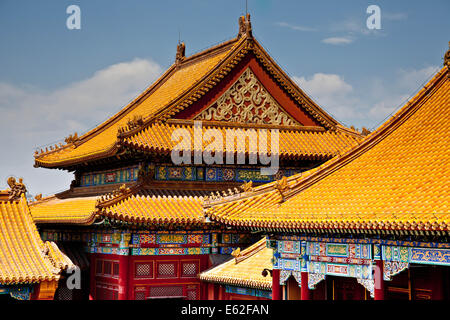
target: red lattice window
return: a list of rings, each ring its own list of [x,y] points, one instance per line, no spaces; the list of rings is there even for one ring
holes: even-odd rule
[[[104,268],[103,273],[106,275],[111,275],[111,265],[112,265],[110,261],[104,261],[103,270]]]
[[[62,285],[60,284],[56,291],[55,298],[55,300],[73,300],[73,295],[74,291],[70,289],[65,285]]]
[[[119,263],[113,263],[113,276],[119,276]]]
[[[181,286],[160,286],[158,287],[150,287],[150,292],[149,296],[152,297],[178,297],[183,296],[183,287]]]
[[[191,290],[188,290],[186,291],[187,295],[187,300],[198,300],[198,291],[195,289]]]
[[[146,298],[146,291],[145,287],[138,287],[136,288],[135,289],[135,300],[145,300]]]
[[[135,266],[135,277],[153,277],[152,263],[136,263]]]
[[[102,274],[103,270],[103,261],[101,260],[97,260],[96,263],[96,274]]]
[[[183,262],[182,265],[182,277],[196,277],[198,272],[198,263],[194,262]]]
[[[96,288],[96,299],[99,300],[118,300],[118,287],[114,286],[101,285],[97,285]]]
[[[172,278],[177,277],[177,264],[173,262],[171,263],[158,263],[157,274],[159,279],[160,278]]]

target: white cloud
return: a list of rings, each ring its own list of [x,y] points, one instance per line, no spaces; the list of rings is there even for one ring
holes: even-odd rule
[[[278,22],[274,24],[281,27],[285,27],[296,31],[309,32],[313,32],[318,30],[315,28],[303,26],[296,25],[290,24],[286,22]]]
[[[436,72],[437,68],[433,66],[420,69],[402,70],[398,70],[393,81],[387,82],[379,78],[368,79],[366,84],[358,87],[358,90],[341,76],[336,74],[317,73],[310,77],[293,77],[293,80],[316,102],[326,111],[345,124],[360,127],[364,126],[371,128],[378,126],[380,122],[404,105],[409,98]]]
[[[80,134],[103,121],[115,113],[141,92],[161,74],[162,70],[158,64],[150,60],[140,59],[135,60],[115,64],[94,73],[91,77],[54,90],[49,92],[28,86],[16,86],[6,83],[0,83],[0,133],[2,137],[8,137],[1,142],[2,157],[0,171],[0,186],[4,182],[6,177],[11,174],[23,176],[29,190],[34,193],[48,193],[54,191],[55,185],[59,189],[68,188],[71,175],[51,170],[33,169],[33,152],[35,147],[62,139],[76,131]]]
[[[402,12],[397,13],[383,12],[382,10],[381,15],[381,19],[387,19],[385,20],[395,21],[406,20],[408,16],[407,13],[400,13]]]
[[[412,90],[416,89],[420,85],[425,84],[430,78],[432,76],[438,71],[438,66],[430,66],[419,69],[401,69],[398,71],[399,81],[399,86],[407,90]]]
[[[342,120],[347,119],[353,119],[356,114],[354,107],[357,103],[356,99],[353,93],[354,90],[352,86],[344,80],[341,76],[334,74],[317,73],[308,78],[302,77],[293,77],[293,79],[308,95],[328,112],[337,118]]]
[[[336,33],[346,33],[352,35],[367,35],[371,34],[376,33],[377,30],[371,30],[367,28],[365,19],[360,19],[350,18],[345,20],[334,23],[330,26],[330,31]]]
[[[304,77],[294,77],[294,81],[295,81],[304,89],[309,92],[313,95],[340,95],[349,93],[353,90],[352,86],[345,82],[345,80],[338,75],[334,74],[317,73],[308,79]]]
[[[322,40],[323,43],[335,45],[343,45],[352,43],[355,40],[349,37],[329,37],[331,38],[326,38]]]
[[[437,72],[438,67],[434,66],[430,66],[419,69],[410,69],[408,70],[400,69],[396,72],[397,79],[391,85],[386,84],[379,80],[374,80],[372,88],[372,94],[380,97],[379,101],[374,103],[369,110],[369,115],[376,118],[383,119],[393,113],[401,107],[414,96],[417,91]]]

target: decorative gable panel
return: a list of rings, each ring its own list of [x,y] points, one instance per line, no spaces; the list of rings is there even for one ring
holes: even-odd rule
[[[241,123],[284,125],[290,126],[301,125],[292,117],[285,112],[259,81],[250,68],[247,68],[233,85],[218,99],[210,106],[195,117],[195,120],[216,121],[227,121]]]

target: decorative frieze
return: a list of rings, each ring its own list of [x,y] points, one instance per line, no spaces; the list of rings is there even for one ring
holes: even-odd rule
[[[360,244],[350,243],[346,244],[340,243],[313,242],[308,242],[307,247],[307,254],[313,256],[331,257],[357,259],[372,259],[372,246],[369,244]]]
[[[397,261],[384,261],[383,266],[383,280],[388,281],[392,280],[392,277],[396,275],[406,269],[409,268],[409,263],[405,262]]]
[[[375,280],[371,279],[365,279],[357,278],[357,282],[366,288],[369,292],[371,297],[374,298],[374,294]]]
[[[301,272],[299,271],[295,271],[281,270],[280,273],[280,285],[285,285],[286,282],[290,276],[293,276],[297,282],[300,288],[301,286]]]
[[[412,263],[421,264],[441,265],[450,266],[450,249],[424,248],[413,247],[393,246],[382,246],[382,252],[383,260],[387,261]]]
[[[80,181],[80,187],[92,186],[113,184],[130,182],[138,180],[139,166],[137,165],[127,167],[111,170],[102,171],[85,173],[81,174]]]
[[[322,281],[325,280],[325,274],[313,273],[309,273],[308,276],[308,288],[312,290],[315,289],[316,285]]]
[[[236,168],[210,167],[198,167],[190,166],[186,167],[166,166],[156,166],[155,175],[155,180],[166,181],[194,181],[217,182],[245,182],[250,181],[258,183],[269,182],[274,181],[283,176],[289,176],[303,172],[305,170],[295,169],[280,169],[276,175],[262,175],[260,169]]]
[[[12,297],[19,300],[30,300],[31,293],[33,290],[33,285],[1,285],[0,283],[0,295],[3,294],[8,294]]]
[[[250,288],[241,287],[225,285],[225,292],[228,293],[244,295],[252,296],[257,297],[261,297],[269,299],[273,298],[272,297],[272,292],[267,290],[263,290]]]

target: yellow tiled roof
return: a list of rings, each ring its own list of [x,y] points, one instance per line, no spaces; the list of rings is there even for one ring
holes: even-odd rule
[[[323,128],[288,128],[284,127],[279,130],[279,157],[292,158],[325,159],[333,157],[341,151],[357,144],[361,137],[357,135],[348,133],[340,130],[333,131],[320,130]],[[183,145],[183,148],[189,148],[194,151],[194,140],[202,141],[200,130],[194,130],[194,125],[189,123],[185,124],[167,123],[162,124],[154,124],[125,139],[122,143],[124,146],[149,152],[161,152],[170,153],[178,145],[178,141],[172,142],[172,133],[176,130],[187,130],[192,138],[188,140],[189,144]],[[209,129],[219,130],[223,138],[222,143],[217,144],[219,150],[227,153],[226,143],[227,131],[234,132],[238,137],[243,135],[252,130],[256,133],[261,128],[257,127],[232,127],[225,124],[209,124],[203,121],[202,130],[202,134]],[[270,153],[271,137],[270,130],[268,130],[267,137],[267,148]],[[203,150],[207,147],[211,148],[214,143],[210,145],[210,141],[203,141]],[[258,149],[258,140],[252,140],[251,145]],[[245,153],[249,153],[249,144],[246,142]],[[235,142],[233,152],[238,150]],[[198,134],[197,138],[194,134]]]
[[[238,200],[226,199],[213,203],[206,203],[208,216],[215,220],[234,225],[268,228],[313,229],[377,229],[400,230],[450,230],[449,186],[450,150],[448,146],[450,134],[450,81],[447,68],[444,68],[409,102],[388,121],[367,137],[357,146],[304,175],[290,178],[299,182],[280,192],[273,183],[265,192],[243,195]]]
[[[35,202],[29,204],[32,217],[35,223],[41,224],[46,223],[56,223],[89,225],[94,221],[96,208],[96,202],[98,197],[80,197],[76,198],[60,199],[54,196]]]
[[[226,42],[187,58],[171,66],[163,76],[121,111],[103,123],[74,141],[62,146],[56,146],[44,151],[35,153],[35,166],[66,168],[83,162],[96,160],[107,157],[119,152],[118,145],[124,135],[136,133],[140,126],[147,127],[153,123],[166,121],[190,105],[197,101],[218,84],[250,52],[256,57],[266,70],[298,105],[322,127],[333,131],[340,124],[323,110],[310,98],[288,77],[255,39],[246,35]],[[317,145],[322,143],[319,133]],[[297,137],[293,134],[289,139]],[[140,121],[133,123],[133,119]],[[289,146],[285,147],[289,153]]]
[[[173,190],[147,190],[143,189],[138,191],[131,190],[130,193],[122,197],[121,196],[102,202],[98,205],[98,214],[104,216],[121,221],[140,224],[190,224],[203,223],[204,221],[202,202],[204,192]]]
[[[174,65],[157,81],[153,84],[121,111],[99,126],[79,138],[82,143],[75,147],[72,143],[60,149],[51,151],[36,155],[35,160],[36,164],[40,166],[54,166],[79,159],[87,158],[105,153],[110,151],[114,148],[117,138],[118,129],[127,125],[128,121],[135,116],[149,117],[156,114],[177,98],[188,91],[194,86],[224,58],[230,51],[233,46],[228,46],[225,51],[220,49],[217,54],[209,54],[192,62],[187,59],[185,64],[178,67]]]
[[[23,196],[19,201],[0,201],[0,284],[7,285],[23,283],[33,283],[37,282],[58,280],[62,270],[72,265],[70,259],[63,255],[55,244],[51,242],[43,242],[32,219],[25,197]]]
[[[272,286],[272,279],[268,274],[265,278],[262,274],[264,269],[272,270],[273,266],[272,262],[273,254],[273,249],[267,248],[265,238],[264,238],[251,246],[240,252],[239,256],[217,266],[200,274],[199,277],[201,280],[206,281],[237,286],[254,288],[266,290],[271,290]]]

